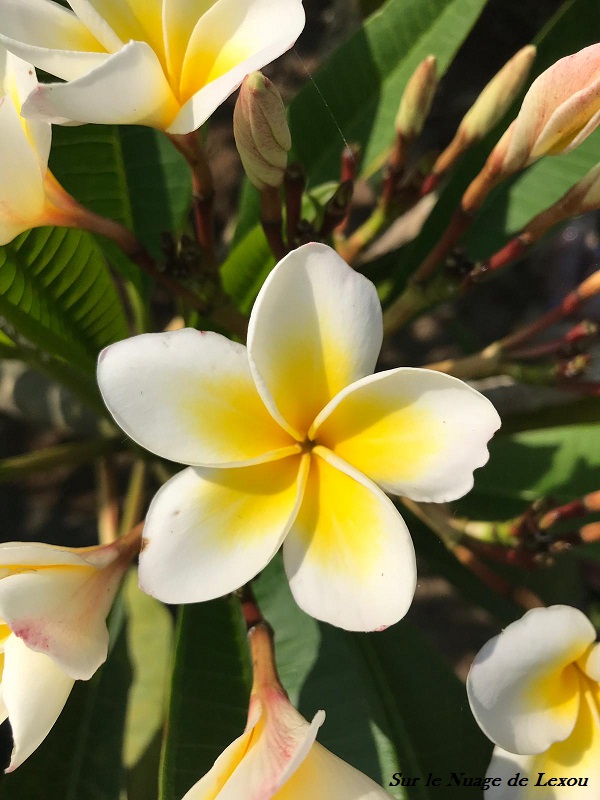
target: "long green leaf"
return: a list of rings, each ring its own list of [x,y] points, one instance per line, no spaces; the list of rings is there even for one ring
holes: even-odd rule
[[[202,604],[181,607],[176,637],[176,648],[163,752],[160,791],[160,800],[180,800],[191,786],[210,769],[218,756],[244,729],[247,715],[251,668],[240,604],[237,598],[229,597]]]
[[[8,324],[33,345],[63,358],[81,369],[93,371],[96,353],[109,343],[127,336],[128,331],[123,309],[102,255],[90,236],[80,231],[57,228],[39,228],[20,236],[0,250],[0,312]]]
[[[77,682],[59,719],[44,742],[18,770],[5,777],[1,786],[0,795],[4,800],[119,800],[124,778],[121,757],[127,695],[130,678],[130,671],[126,645],[126,633],[123,627],[110,654],[108,661],[89,682]]]

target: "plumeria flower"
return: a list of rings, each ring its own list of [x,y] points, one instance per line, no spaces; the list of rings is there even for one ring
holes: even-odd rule
[[[0,47],[0,246],[6,244],[24,231],[41,225],[68,224],[69,210],[64,192],[48,170],[48,159],[51,141],[51,127],[47,123],[23,119],[20,115],[22,103],[28,95],[37,85],[35,72],[31,66],[6,51]]]
[[[139,548],[139,535],[124,538],[110,545],[76,549],[33,543],[12,542],[0,545],[0,720],[10,719],[14,745],[8,772],[13,770],[32,754],[45,738],[56,721],[76,680],[88,680],[106,659],[108,650],[108,632],[105,621],[126,568]]]
[[[600,646],[596,642],[596,631],[585,615],[575,608],[558,605],[547,608],[534,608],[487,643],[475,658],[467,682],[468,696],[475,718],[488,737],[497,744],[488,771],[488,776],[502,779],[498,786],[492,786],[486,794],[489,799],[510,797],[516,800],[570,800],[575,796],[573,787],[577,787],[576,797],[597,800],[600,782]],[[518,770],[527,781],[507,790],[507,782]]]
[[[183,800],[293,800],[390,800],[390,795],[366,776],[330,752],[314,740],[325,719],[325,713],[319,710],[310,725],[291,705],[277,677],[271,655],[265,652],[262,656],[263,662],[255,672],[246,731],[224,751],[207,774],[187,792]],[[255,653],[259,638],[266,638],[264,629],[258,628],[250,632],[251,644]],[[259,643],[266,652],[268,645],[267,641]]]
[[[89,123],[146,124],[178,135],[197,129],[239,85],[247,74],[273,61],[293,45],[305,25],[302,0],[95,0],[69,0],[72,11],[51,0],[0,0],[0,40],[15,54],[67,82],[39,86],[28,100],[23,113],[55,123]]]
[[[167,482],[156,495],[147,514],[139,577],[143,590],[168,603],[205,601],[235,590],[261,571],[282,545],[286,572],[297,603],[312,616],[351,630],[372,630],[393,624],[406,613],[414,593],[416,578],[414,550],[405,524],[385,491],[425,501],[444,502],[464,495],[473,485],[473,470],[488,460],[486,444],[501,422],[491,403],[463,382],[438,372],[404,367],[373,375],[382,340],[382,313],[375,287],[324,244],[308,244],[290,253],[274,268],[260,291],[250,318],[247,348],[216,333],[187,330],[133,337],[108,347],[100,356],[98,378],[103,398],[117,422],[133,440],[160,456],[192,466]]]

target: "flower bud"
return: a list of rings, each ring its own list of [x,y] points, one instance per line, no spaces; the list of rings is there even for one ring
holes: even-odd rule
[[[510,59],[485,87],[461,122],[454,138],[448,147],[439,155],[432,172],[440,177],[446,173],[461,154],[484,138],[500,120],[504,115],[522,87],[529,72],[536,54],[536,48],[529,44]]]
[[[283,104],[280,94],[270,80],[257,71],[248,75],[242,84],[235,108],[233,124],[236,144],[245,171],[250,181],[259,191],[268,186],[276,188],[282,184],[287,163],[287,154],[291,146],[291,138]]]
[[[409,140],[415,139],[421,132],[429,113],[438,84],[437,71],[437,60],[434,56],[430,55],[419,64],[409,79],[404,91],[396,118],[395,125],[397,133]]]
[[[590,135],[600,123],[600,42],[559,60],[536,79],[525,96],[521,109],[515,123],[503,163],[503,173],[508,176],[545,155],[556,155],[569,152],[574,149]]]

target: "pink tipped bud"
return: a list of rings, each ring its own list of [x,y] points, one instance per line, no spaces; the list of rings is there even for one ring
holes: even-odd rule
[[[257,189],[262,190],[266,187],[279,187],[283,182],[285,169],[287,165],[287,154],[292,145],[283,102],[279,93],[271,81],[257,71],[248,75],[242,84],[235,108],[233,121],[235,141],[245,171],[250,181]]]
[[[540,75],[534,82],[527,93],[515,123],[503,166],[503,173],[511,174],[545,155],[556,155],[569,152],[574,149],[590,135],[600,123],[600,43],[590,46],[570,56],[561,59]]]
[[[419,64],[406,85],[395,121],[395,125],[397,133],[409,140],[416,138],[421,132],[429,114],[438,83],[437,72],[437,61],[435,57],[430,55]]]

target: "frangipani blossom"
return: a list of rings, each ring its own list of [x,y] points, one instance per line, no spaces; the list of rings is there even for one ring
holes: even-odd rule
[[[309,800],[389,800],[390,795],[362,773],[339,758],[315,741],[319,729],[325,720],[325,713],[319,710],[310,724],[293,708],[278,680],[268,654],[264,653],[266,661],[255,674],[246,731],[224,751],[207,774],[187,792],[183,800]],[[260,637],[266,635],[260,627],[249,632],[250,637]]]
[[[283,544],[284,566],[296,601],[310,615],[347,629],[371,630],[395,624],[406,612],[414,594],[416,576],[414,550],[405,524],[384,490],[423,501],[442,502],[462,496],[473,486],[473,470],[487,461],[487,442],[501,422],[490,401],[459,380],[430,370],[406,368],[373,374],[382,341],[382,313],[375,287],[325,245],[308,244],[290,253],[274,268],[260,291],[250,318],[247,348],[215,333],[188,330],[138,336],[112,345],[101,354],[98,370],[99,389],[116,421],[132,439],[156,454],[191,466],[167,482],[156,495],[146,517],[144,546],[140,562],[140,584],[145,591],[169,603],[205,601],[235,590],[262,570]]]
[[[487,643],[476,657],[467,681],[469,699],[475,718],[488,737],[497,744],[488,772],[489,776],[502,778],[501,785],[489,788],[486,797],[504,799],[509,791],[514,800],[570,800],[575,796],[573,787],[577,785],[577,797],[597,800],[600,784],[600,647],[596,642],[596,631],[584,614],[571,607],[558,605],[547,608],[534,608]],[[518,771],[529,780],[526,785],[507,789],[507,781]]]
[[[506,150],[503,161],[503,174],[509,174],[523,168],[543,156],[570,152],[585,140],[600,124],[600,42],[559,60],[536,79],[525,96],[518,116],[509,130],[504,143]]]
[[[247,74],[270,63],[293,45],[306,22],[301,0],[102,0],[70,0],[71,12],[52,0],[0,0],[0,40],[14,53],[67,82],[42,85],[32,94],[25,107],[25,114],[56,123],[108,123],[149,125],[178,135],[197,129],[239,85]]]
[[[122,577],[130,561],[139,548],[139,538],[129,536],[110,545],[76,549],[33,543],[12,542],[0,545],[0,720],[10,719],[14,745],[8,772],[14,770],[40,745],[56,721],[76,680],[88,680],[107,658],[108,634],[106,619]]]

